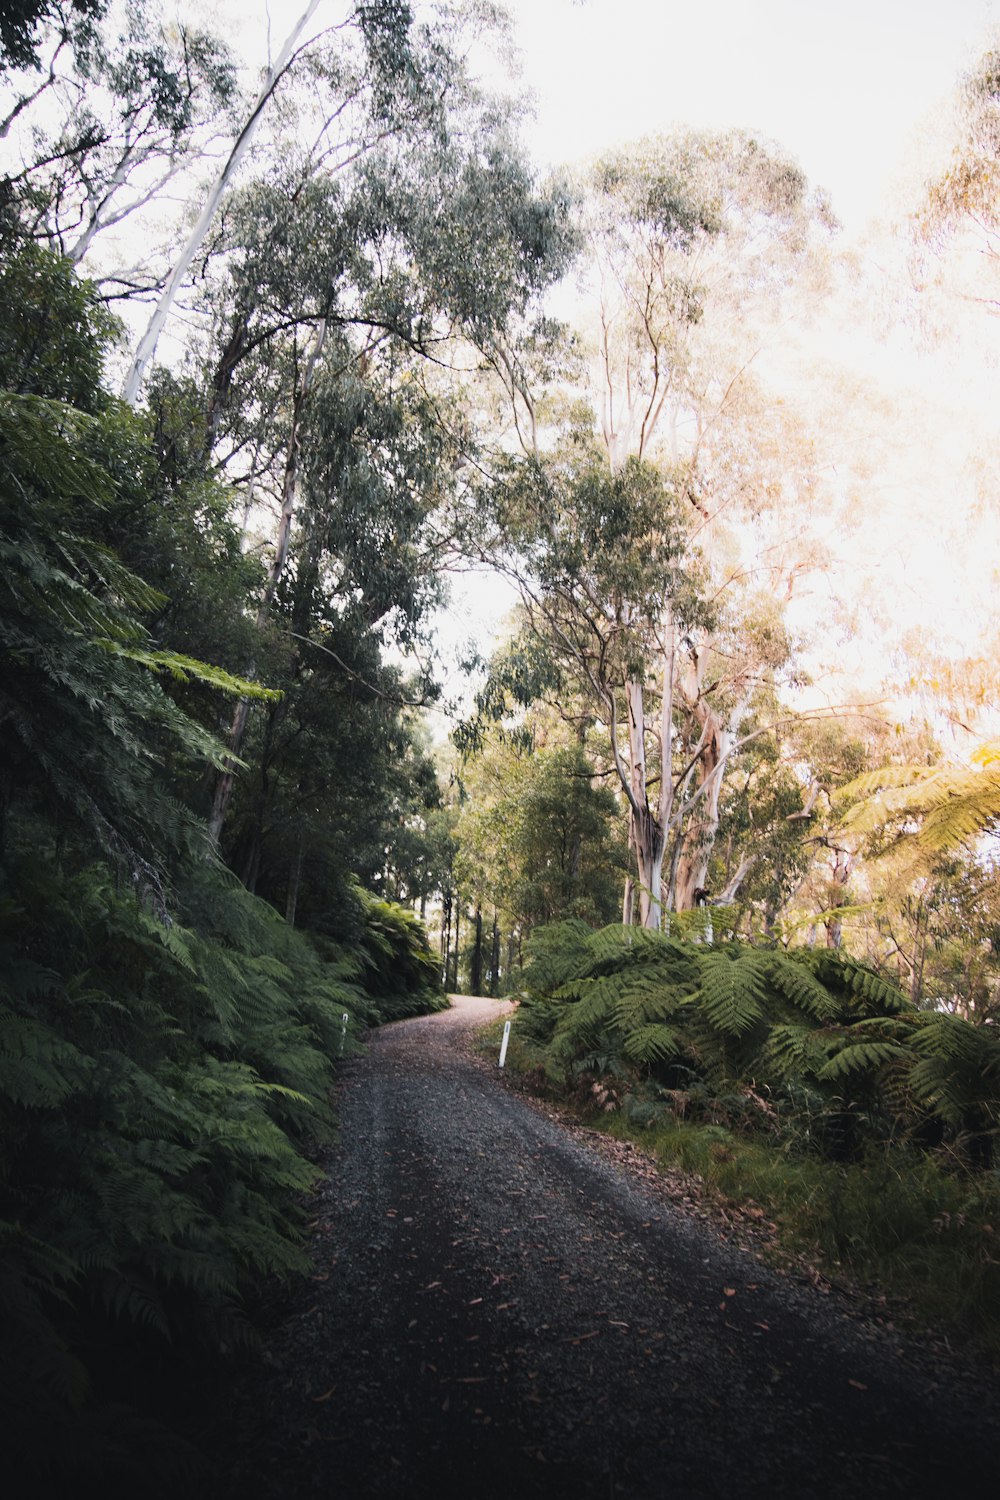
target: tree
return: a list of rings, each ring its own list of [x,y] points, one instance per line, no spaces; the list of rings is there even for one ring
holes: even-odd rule
[[[233,196],[218,260],[223,276],[208,291],[217,340],[207,353],[206,449],[244,478],[257,506],[272,494],[277,512],[269,575],[256,611],[262,633],[284,613],[296,641],[306,643],[333,599],[351,598],[360,631],[391,635],[407,649],[416,643],[418,620],[434,599],[446,551],[436,520],[454,488],[462,434],[449,427],[454,408],[447,391],[426,389],[421,368],[467,338],[487,342],[551,279],[560,260],[560,203],[537,191],[510,141],[493,130],[488,105],[463,86],[458,62],[424,38],[416,38],[413,67],[428,53],[423,90],[388,103],[372,71],[345,72],[341,59],[314,59],[318,81],[333,94],[321,111],[320,146],[287,154],[274,173]],[[231,769],[220,779],[210,822],[214,838],[221,834],[234,784]],[[446,74],[455,102],[447,134],[431,81]],[[235,757],[247,731],[248,707],[239,707],[229,734]],[[435,206],[443,200],[455,203],[451,240],[441,235]],[[353,114],[340,119],[345,88]]]
[[[630,813],[641,922],[656,927],[664,904],[690,907],[703,891],[717,831],[723,776],[741,744],[765,731],[750,716],[789,659],[789,641],[772,605],[757,580],[775,569],[754,556],[754,521],[771,506],[793,498],[799,475],[782,480],[746,456],[755,450],[761,409],[746,369],[753,352],[750,311],[785,281],[826,208],[809,200],[801,173],[788,161],[747,135],[687,136],[649,142],[596,163],[584,214],[593,255],[583,270],[596,325],[592,388],[603,455],[592,455],[593,474],[606,465],[608,498],[623,475],[660,470],[663,493],[672,497],[662,516],[637,527],[631,569],[639,568],[651,536],[670,537],[672,581],[645,596],[638,576],[583,584],[577,602],[604,644],[570,645],[577,681],[588,680],[612,733],[611,749]],[[555,563],[557,586],[519,561],[531,553],[517,517],[508,527],[507,569],[518,578],[534,621],[552,603],[544,627],[551,645],[555,616],[574,586]],[[561,515],[557,527],[547,529],[539,505],[539,549],[557,548],[574,525],[580,490],[550,481],[545,501]],[[610,656],[600,600],[607,597],[616,651],[628,637],[623,659]],[[741,343],[727,345],[719,330],[738,306]],[[547,469],[534,441],[527,445],[529,472]],[[694,604],[694,577],[711,606]],[[676,581],[686,573],[689,582],[683,604]],[[556,652],[567,660],[565,631]],[[633,897],[626,891],[625,914],[628,921]],[[599,523],[590,540],[601,548]]]
[[[535,746],[530,750],[494,740],[464,766],[462,777],[465,796],[455,832],[459,843],[458,874],[462,889],[482,906],[492,906],[499,915],[501,931],[519,951],[523,939],[539,924],[576,918],[598,927],[614,917],[624,853],[616,836],[618,811],[612,791],[595,781],[593,766],[580,743],[565,744],[565,733],[551,735],[544,744],[538,744],[539,720],[534,714]]]
[[[6,0],[0,15],[0,63],[19,69],[37,68],[39,64],[38,55],[41,43],[38,33],[39,28],[53,22],[59,22],[64,32],[69,21],[74,18],[99,19],[107,9],[108,0],[69,0],[69,5],[56,0]]]
[[[77,264],[87,257],[95,243],[128,220],[150,223],[149,207],[159,208],[165,188],[194,167],[212,148],[237,100],[236,71],[227,47],[208,33],[183,27],[168,29],[150,20],[145,6],[134,9],[125,32],[117,36],[106,26],[74,34],[61,27],[50,37],[48,75],[44,84],[20,95],[8,112],[6,130],[17,122],[23,166],[5,180],[5,197],[17,207],[25,233]],[[105,268],[106,296],[123,298],[148,291],[151,271],[148,254],[142,268]]]
[[[263,111],[291,62],[296,44],[316,9],[320,0],[309,0],[308,5],[287,36],[277,57],[267,72],[260,90],[206,198],[201,211],[180,254],[175,261],[137,348],[123,388],[123,399],[134,405],[137,401],[146,369],[155,352],[160,335],[181,286],[218,210],[230,182],[237,172],[250,144]]]
[[[972,234],[987,254],[977,259],[995,273],[999,248],[997,236],[1000,231],[1000,52],[990,49],[961,82],[959,93],[960,140],[954,149],[949,167],[928,185],[925,200],[913,221],[919,236],[939,249],[956,236]]]
[[[488,548],[496,563],[508,570],[520,588],[527,627],[566,679],[589,690],[609,731],[611,755],[630,813],[631,835],[640,873],[640,900],[643,925],[658,925],[662,871],[673,781],[666,777],[651,800],[646,755],[646,725],[640,684],[657,643],[650,644],[650,625],[665,622],[669,629],[698,613],[698,600],[679,567],[685,544],[683,501],[654,469],[632,459],[617,473],[607,471],[591,441],[582,434],[560,458],[512,466],[507,486],[495,486],[490,497],[497,528]],[[660,733],[669,745],[671,730],[673,643],[660,654],[666,672]]]

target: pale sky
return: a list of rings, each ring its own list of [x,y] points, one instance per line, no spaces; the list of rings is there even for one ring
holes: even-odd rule
[[[975,61],[1000,25],[998,0],[702,0],[507,0],[521,48],[524,80],[537,99],[537,119],[528,137],[539,158],[552,164],[585,157],[609,145],[681,124],[715,129],[739,126],[764,133],[795,157],[812,183],[827,188],[846,229],[856,231],[882,206],[887,187],[915,135],[948,104],[959,75]]]

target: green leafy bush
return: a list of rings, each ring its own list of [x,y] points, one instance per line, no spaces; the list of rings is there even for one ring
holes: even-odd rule
[[[582,1072],[629,1074],[654,1098],[658,1092],[693,1117],[783,1136],[830,1157],[848,1159],[872,1141],[960,1142],[968,1165],[987,1165],[1000,1115],[1000,1039],[955,1017],[917,1011],[896,986],[841,951],[758,949],[729,940],[715,945],[617,925],[592,933],[580,924],[559,924],[534,936],[518,1031],[543,1052],[543,1066],[568,1080]]]
[[[36,855],[6,863],[0,909],[0,1200],[3,1267],[0,1294],[13,1429],[45,1451],[61,1426],[71,1448],[93,1416],[88,1362],[99,1308],[102,1337],[114,1341],[124,1327],[153,1330],[164,1338],[192,1337],[217,1350],[247,1336],[240,1296],[264,1277],[304,1271],[303,1196],[317,1176],[308,1151],[332,1129],[327,1094],[344,1012],[366,1013],[349,961],[322,962],[312,945],[222,871],[204,864],[193,866],[178,894],[178,921],[160,923],[100,863],[67,875]]]

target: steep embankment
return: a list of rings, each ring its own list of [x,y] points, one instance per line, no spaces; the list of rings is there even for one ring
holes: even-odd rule
[[[270,1335],[265,1368],[247,1378],[235,1416],[238,1431],[219,1494],[446,1497],[683,1496],[922,1496],[993,1480],[1000,1460],[999,1412],[973,1378],[934,1368],[921,1351],[845,1315],[831,1300],[793,1286],[668,1203],[505,1088],[466,1054],[469,1028],[498,1012],[496,1002],[463,999],[448,1012],[383,1028],[345,1080],[340,1101],[341,1141],[317,1205],[315,1278]]]

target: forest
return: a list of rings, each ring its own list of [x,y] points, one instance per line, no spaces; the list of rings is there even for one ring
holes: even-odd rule
[[[852,635],[850,615],[804,624],[854,494],[831,491],[824,415],[773,393],[754,354],[847,275],[833,205],[782,148],[747,131],[674,131],[546,176],[531,164],[519,101],[482,82],[475,61],[503,30],[494,8],[363,0],[305,9],[266,71],[251,71],[222,36],[178,21],[154,1],[20,0],[0,14],[0,1186],[3,1402],[28,1472],[56,1450],[79,1468],[123,1473],[153,1449],[187,1463],[154,1380],[252,1346],[254,1302],[266,1286],[307,1272],[308,1198],[335,1125],[330,1086],[371,1027],[445,1006],[449,991],[517,998],[512,1062],[544,1088],[719,1172],[744,1142],[793,1178],[802,1161],[863,1173],[901,1199],[886,1253],[915,1247],[928,1282],[959,1281],[957,1322],[999,1331],[1000,1106],[1000,750],[993,612],[964,656],[922,640],[884,651],[879,692],[824,673]],[[952,163],[924,188],[905,227],[929,320],[946,318],[953,259],[975,246],[976,302],[993,302],[1000,206],[1000,55],[988,51],[958,89]],[[449,599],[495,588],[510,605],[490,650],[448,645]],[[828,1249],[846,1260],[873,1227],[845,1222]]]

